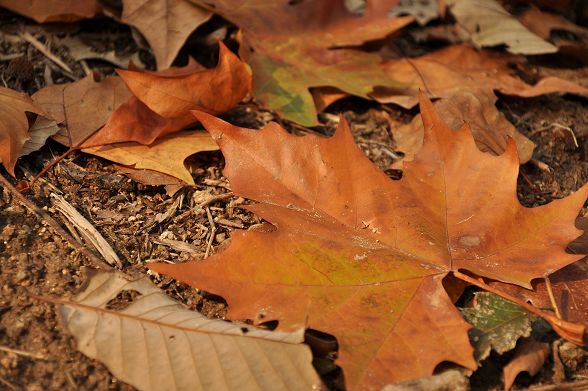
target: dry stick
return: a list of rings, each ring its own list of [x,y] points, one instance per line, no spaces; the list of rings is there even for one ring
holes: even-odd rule
[[[208,219],[211,226],[211,230],[209,239],[207,245],[206,251],[204,257],[204,259],[208,258],[210,251],[212,247],[212,243],[214,239],[216,231],[216,227],[209,208],[207,205],[206,210]]]
[[[566,336],[561,336],[578,345],[583,345],[583,339],[585,330],[585,326],[569,322],[559,318],[549,313],[539,309],[507,293],[501,291],[481,281],[471,277],[458,271],[452,271],[454,276],[473,285],[495,294],[520,306],[526,310],[546,320],[557,330],[561,331]]]
[[[58,57],[52,53],[47,47],[28,32],[23,32],[25,33],[19,34],[20,37],[31,44],[45,56],[48,58],[61,68],[70,74],[70,76],[73,76],[73,72],[69,66],[65,63]]]
[[[8,381],[1,377],[0,378],[0,382],[9,388],[14,391],[18,391],[20,389],[12,383]]]
[[[62,228],[56,220],[28,199],[22,194],[0,173],[0,184],[11,192],[13,196],[31,212],[37,215],[41,219],[51,226],[55,232],[65,240],[76,250],[83,255],[96,267],[106,271],[112,271],[112,267],[98,257],[78,242]]]
[[[234,192],[229,192],[214,196],[198,205],[200,208],[204,208],[211,204],[234,196]]]
[[[47,358],[41,354],[33,353],[17,349],[13,349],[5,346],[0,346],[0,351],[11,353],[22,356],[42,360],[47,360]]]

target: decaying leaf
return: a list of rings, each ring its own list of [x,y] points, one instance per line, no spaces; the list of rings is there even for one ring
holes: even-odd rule
[[[485,292],[479,292],[475,295],[473,307],[462,309],[462,313],[467,321],[474,326],[470,331],[470,339],[474,347],[476,359],[482,361],[488,357],[492,349],[501,354],[514,349],[518,340],[522,337],[528,337],[532,332],[531,323],[533,319],[533,315],[529,313],[519,306],[504,299],[494,294]]]
[[[469,328],[441,285],[444,277],[453,270],[464,269],[476,274],[527,287],[532,279],[573,262],[579,257],[564,252],[566,244],[579,233],[572,223],[588,194],[588,185],[566,198],[532,209],[522,207],[516,197],[518,162],[514,142],[509,142],[503,155],[497,157],[478,151],[467,125],[455,132],[445,125],[426,98],[421,96],[421,110],[425,131],[423,148],[405,168],[402,180],[393,181],[375,167],[356,146],[346,122],[342,119],[334,136],[328,139],[310,135],[303,137],[292,136],[273,122],[260,131],[236,127],[203,112],[196,115],[219,145],[226,158],[225,173],[235,194],[258,201],[248,208],[277,227],[271,232],[234,232],[230,247],[209,259],[177,265],[153,264],[149,268],[199,288],[225,297],[229,305],[229,318],[251,319],[255,322],[277,320],[279,331],[295,330],[303,325],[337,336],[339,344],[338,363],[343,369],[349,389],[378,389],[387,384],[429,375],[441,361],[451,361],[471,369],[477,367],[467,335]]]
[[[194,185],[194,181],[189,172],[184,165],[185,158],[197,152],[218,150],[218,146],[206,132],[183,132],[161,138],[148,146],[134,142],[118,143],[99,147],[85,148],[81,151],[99,156],[112,161],[138,169],[148,169],[160,172],[180,179],[189,184]]]
[[[123,0],[123,8],[122,21],[135,27],[141,32],[153,50],[156,60],[158,69],[164,69],[169,68],[189,35],[200,25],[207,21],[213,14],[186,0]]]
[[[398,4],[398,0],[366,1],[363,16],[358,16],[347,10],[342,0],[324,2],[318,1],[292,1],[272,0],[263,2],[235,0],[208,0],[204,2],[213,4],[217,12],[243,29],[243,45],[242,54],[253,70],[253,94],[265,106],[281,114],[285,118],[307,126],[317,124],[316,112],[311,94],[308,89],[312,87],[333,86],[349,94],[368,98],[375,86],[399,87],[380,67],[381,59],[378,55],[361,51],[340,48],[344,46],[359,45],[370,40],[379,39],[398,30],[414,20],[414,16],[390,17],[386,14]]]
[[[17,159],[22,155],[30,152],[23,149],[25,144],[29,138],[28,131],[29,125],[26,112],[39,114],[47,117],[48,116],[41,106],[35,103],[28,95],[6,88],[0,87],[0,161],[11,175],[15,176],[14,169]]]
[[[504,382],[504,389],[509,390],[512,386],[518,374],[522,372],[527,372],[532,376],[538,373],[543,366],[549,354],[549,343],[539,342],[531,338],[529,338],[522,341],[515,351],[514,358],[503,368]]]
[[[493,92],[488,90],[468,90],[464,89],[450,96],[435,103],[435,108],[439,114],[453,130],[458,130],[466,121],[471,127],[473,136],[477,146],[480,150],[498,155],[502,154],[506,149],[508,137],[512,137],[516,143],[519,159],[521,164],[525,163],[530,160],[535,146],[533,142],[520,133],[516,129],[496,107],[495,103],[497,99]],[[422,145],[424,131],[422,118],[418,115],[409,123],[394,130],[394,138],[398,150],[404,153],[404,160],[411,160],[415,153],[419,151]]]
[[[517,54],[533,55],[557,52],[557,48],[531,32],[514,17],[508,13],[498,1],[494,0],[446,0],[452,13],[460,24],[470,33],[472,41],[477,47],[490,47],[505,44],[509,52]]]
[[[28,138],[22,148],[22,156],[27,155],[42,148],[45,144],[47,139],[60,131],[60,127],[58,126],[56,121],[38,115],[34,122],[30,127],[28,131]]]
[[[26,1],[18,0],[0,0],[0,6],[22,15],[30,18],[40,23],[53,22],[72,22],[93,17],[99,12],[101,8],[97,0],[30,0]]]
[[[121,273],[95,273],[80,293],[70,300],[52,298],[47,300],[60,304],[59,311],[67,328],[78,341],[78,349],[88,356],[103,362],[117,378],[142,390],[208,390],[212,389],[235,390],[260,389],[319,389],[320,381],[311,364],[312,356],[309,348],[303,344],[303,329],[293,333],[271,332],[254,328],[248,325],[231,323],[218,319],[210,319],[185,307],[171,299],[145,277],[134,281],[129,280]],[[108,303],[125,290],[140,294],[125,308],[119,311],[108,308]]]
[[[57,123],[62,124],[66,127],[55,135],[54,139],[62,144],[69,146],[68,129],[71,134],[73,145],[77,145],[98,129],[102,127],[107,120],[119,106],[132,96],[123,81],[117,77],[107,77],[99,82],[95,81],[94,75],[89,75],[83,79],[72,83],[51,85],[36,92],[32,97],[34,102],[45,109]]]

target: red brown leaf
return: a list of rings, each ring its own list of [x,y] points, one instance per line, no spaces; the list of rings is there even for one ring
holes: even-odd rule
[[[0,6],[22,15],[30,18],[40,23],[55,22],[71,22],[94,17],[101,9],[97,0],[31,0],[27,1],[17,0],[0,0]]]

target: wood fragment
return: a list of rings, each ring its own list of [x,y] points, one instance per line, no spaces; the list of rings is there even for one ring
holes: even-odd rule
[[[111,271],[112,267],[98,257],[78,242],[60,226],[56,220],[29,200],[14,187],[4,176],[0,174],[0,184],[6,189],[24,206],[32,213],[34,214],[51,227],[55,233],[62,237],[66,241],[77,251],[82,254],[91,262],[94,267],[107,271]]]
[[[122,269],[122,263],[116,253],[104,238],[92,225],[88,220],[84,217],[68,202],[61,196],[51,192],[50,196],[54,202],[54,207],[62,213],[75,227],[86,240],[89,241],[110,265],[115,265]]]
[[[18,391],[20,389],[12,383],[7,380],[3,379],[5,378],[0,377],[0,383],[4,384],[5,386],[14,391]]]
[[[2,351],[25,357],[27,357],[40,360],[47,360],[47,358],[41,354],[29,352],[23,350],[10,348],[5,346],[0,346],[0,351]]]

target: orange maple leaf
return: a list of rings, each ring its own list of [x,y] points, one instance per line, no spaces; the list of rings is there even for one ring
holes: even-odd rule
[[[477,275],[529,287],[531,279],[544,276],[578,259],[577,255],[565,253],[566,244],[580,234],[573,222],[588,193],[588,185],[568,197],[537,208],[525,208],[517,201],[516,188],[518,162],[515,144],[510,140],[502,156],[492,156],[477,149],[468,126],[454,132],[439,118],[430,101],[421,94],[421,110],[425,131],[423,148],[405,167],[403,178],[395,182],[375,167],[357,147],[344,119],[332,138],[290,136],[274,122],[260,131],[236,127],[203,112],[195,113],[220,146],[227,160],[225,172],[235,193],[259,202],[248,208],[276,226],[272,232],[235,232],[230,247],[212,258],[177,265],[153,264],[151,269],[226,298],[229,305],[228,317],[234,319],[250,318],[257,322],[277,320],[281,331],[306,326],[333,334],[340,341],[338,363],[343,369],[349,389],[379,389],[386,384],[432,374],[439,362],[451,361],[472,369],[476,368],[467,334],[470,327],[458,313],[443,286],[443,280],[451,272],[466,270]]]

